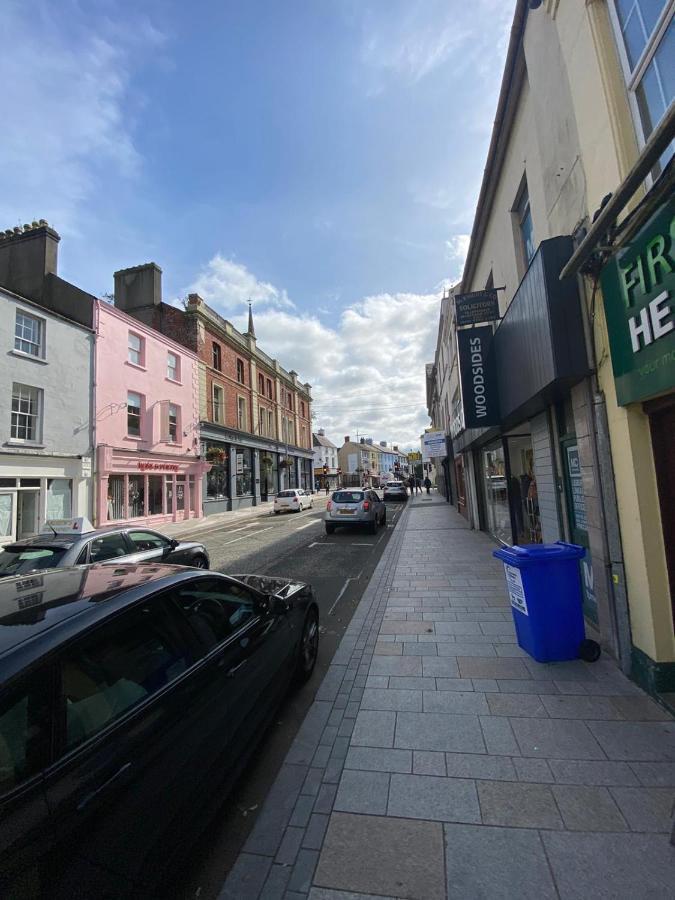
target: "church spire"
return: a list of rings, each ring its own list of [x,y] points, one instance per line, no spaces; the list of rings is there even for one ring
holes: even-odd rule
[[[249,298],[248,304],[249,302],[249,306],[248,327],[247,332],[251,337],[255,338],[255,332],[253,320],[252,309],[252,302]]]

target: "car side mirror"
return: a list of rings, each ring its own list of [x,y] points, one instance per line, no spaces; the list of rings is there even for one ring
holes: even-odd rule
[[[177,548],[180,542],[176,539],[172,539],[168,542],[170,543],[170,548],[173,550]]]

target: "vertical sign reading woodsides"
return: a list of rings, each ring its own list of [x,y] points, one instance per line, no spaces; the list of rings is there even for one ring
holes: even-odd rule
[[[496,375],[492,341],[493,336],[492,327],[488,325],[457,331],[465,428],[480,428],[499,424],[499,413]]]

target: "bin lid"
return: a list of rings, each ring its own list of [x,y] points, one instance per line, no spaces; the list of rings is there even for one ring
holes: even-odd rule
[[[585,547],[561,541],[549,544],[536,544],[507,546],[494,551],[492,555],[517,568],[544,563],[548,560],[557,561],[568,559],[582,559],[586,552]]]

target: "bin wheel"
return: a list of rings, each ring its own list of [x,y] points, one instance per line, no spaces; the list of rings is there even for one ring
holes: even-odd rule
[[[601,648],[599,644],[593,640],[585,639],[581,643],[579,649],[579,657],[586,662],[595,662],[600,658],[601,652]]]

